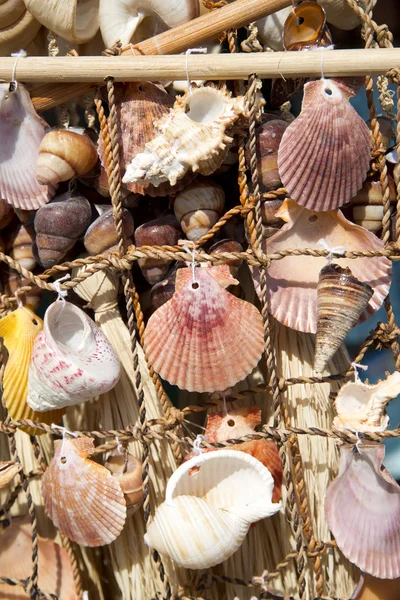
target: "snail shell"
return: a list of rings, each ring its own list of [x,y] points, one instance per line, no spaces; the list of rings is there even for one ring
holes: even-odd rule
[[[261,192],[276,189],[282,186],[281,180],[278,169],[278,149],[283,135],[289,124],[281,119],[273,119],[265,122],[256,129],[257,174]],[[250,167],[251,154],[250,153],[250,142],[248,141],[246,145],[246,162],[248,167]]]
[[[30,225],[19,224],[7,237],[6,242],[6,248],[7,252],[12,258],[20,263],[20,265],[29,270],[32,270],[36,265],[36,261],[33,254],[33,245],[35,237],[35,233],[33,227]]]
[[[105,465],[116,479],[117,479],[124,494],[127,508],[132,514],[139,509],[143,501],[142,462],[132,455],[126,452],[120,452],[116,449],[108,458]]]
[[[176,195],[174,206],[175,215],[180,223],[183,230],[189,240],[198,240],[209,231],[218,220],[224,208],[225,200],[225,193],[221,186],[220,186],[210,179],[195,182]]]
[[[87,230],[84,239],[84,244],[88,254],[95,255],[105,252],[113,252],[117,250],[118,241],[118,237],[114,222],[112,209],[108,205],[105,211],[93,222]],[[134,222],[131,214],[127,209],[123,209],[123,217],[122,215],[124,235],[127,244],[131,244],[134,230]]]
[[[172,214],[165,214],[142,225],[135,231],[135,242],[138,247],[150,245],[162,245],[175,246],[182,235],[177,220]],[[158,258],[145,258],[138,261],[139,265],[146,280],[152,285],[160,281],[166,275],[172,261]]]

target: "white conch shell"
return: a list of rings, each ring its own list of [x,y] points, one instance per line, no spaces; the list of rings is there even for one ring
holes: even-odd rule
[[[167,180],[173,185],[190,170],[206,175],[213,173],[221,164],[233,139],[227,135],[227,129],[235,123],[245,112],[244,97],[233,98],[226,92],[209,86],[194,89],[177,100],[169,114],[162,118],[155,126],[160,133],[146,144],[144,151],[136,155],[128,166],[122,183],[138,182],[144,184],[151,183],[156,187]]]
[[[346,383],[340,390],[335,401],[335,407],[338,414],[333,421],[335,427],[343,431],[347,429],[365,432],[384,431],[387,427],[389,423],[389,418],[385,413],[385,408],[389,401],[397,397],[400,392],[400,372],[396,371],[385,380],[373,385],[369,385],[359,381]]]
[[[98,326],[80,309],[70,302],[54,302],[47,310],[44,319],[44,329],[36,338],[29,371],[28,392],[27,402],[34,410],[44,411],[76,404],[88,400],[108,391],[115,386],[120,376],[120,363],[112,347]]]
[[[151,0],[100,0],[99,16],[101,33],[106,46],[111,47],[119,40],[124,46],[130,43],[138,42],[158,34],[168,29],[184,23],[198,16],[199,12],[198,0]]]
[[[78,44],[87,42],[94,37],[99,27],[99,19],[98,10],[99,0],[24,0],[26,6],[29,12],[43,25],[51,31],[65,39]]]
[[[185,568],[197,569],[208,568],[220,563],[233,554],[241,545],[251,524],[276,513],[282,505],[271,503],[274,482],[270,472],[262,463],[250,455],[232,450],[219,450],[194,457],[180,466],[171,477],[167,485],[165,502],[158,508],[153,522],[149,525],[145,538],[146,543],[160,552],[168,555]]]

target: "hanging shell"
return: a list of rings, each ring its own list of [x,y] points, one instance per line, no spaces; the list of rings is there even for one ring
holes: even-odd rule
[[[228,146],[234,139],[227,134],[230,127],[236,123],[240,116],[245,114],[244,97],[232,98],[228,92],[211,87],[194,88],[194,89],[176,100],[173,109],[167,116],[162,118],[155,126],[159,133],[153,140],[146,144],[144,151],[137,154],[129,165],[123,178],[123,183],[137,182],[143,184],[151,183],[156,187],[168,180],[172,186],[190,170],[205,175],[210,175],[220,166],[228,150]]]
[[[338,547],[348,559],[363,571],[381,579],[392,579],[400,577],[400,487],[382,465],[386,448],[382,445],[365,446],[361,445],[358,449],[345,446],[340,449],[340,469],[338,477],[329,485],[325,499],[325,515],[330,529],[336,540]]]
[[[3,0],[0,6],[0,56],[8,56],[12,53],[18,51],[22,48],[27,48],[35,38],[40,29],[41,25],[26,9],[23,0]]]
[[[260,185],[260,192],[267,191],[281,187],[281,182],[278,169],[278,149],[283,135],[289,123],[279,119],[274,118],[263,123],[255,129],[256,141],[255,149],[257,158],[257,167],[258,181]],[[246,145],[246,159],[247,167],[250,168],[251,157],[250,148],[250,140]]]
[[[287,223],[274,235],[263,243],[263,250],[269,254],[288,249],[311,249],[322,250],[321,239],[325,240],[329,247],[334,248],[340,247],[355,251],[376,250],[383,250],[383,243],[375,235],[345,219],[340,211],[332,211],[316,213],[303,208],[292,201],[286,199],[276,214]],[[320,270],[326,265],[326,258],[320,258],[303,255],[286,257],[278,261],[273,261],[267,273],[267,279],[269,294],[269,311],[279,322],[298,331],[315,333],[317,329],[317,287]],[[366,310],[361,316],[361,320],[365,320],[379,309],[388,293],[391,281],[391,263],[384,257],[350,259],[334,258],[341,267],[349,267],[356,278],[362,282],[367,283],[373,288],[374,292]],[[258,274],[255,269],[254,276],[256,288],[259,292]]]
[[[176,290],[172,299],[160,307],[149,319],[144,336],[144,344],[151,364],[161,377],[183,389],[200,392],[224,390],[245,378],[254,368],[260,359],[264,348],[263,329],[261,314],[253,305],[237,298],[222,288],[238,282],[231,276],[228,265],[217,267],[195,269],[195,282],[192,282],[192,268],[178,269],[176,277]]]
[[[16,475],[22,468],[21,463],[17,463],[12,461],[0,461],[0,490],[8,486],[12,481]]]
[[[349,268],[343,268],[336,264],[328,264],[320,272],[317,290],[317,328],[315,346],[314,371],[322,372],[329,361],[344,341],[349,331],[358,321],[361,315],[366,309],[374,293],[371,286],[358,280],[351,272]]]
[[[233,554],[241,545],[251,524],[275,513],[280,509],[280,504],[271,503],[273,484],[273,479],[267,468],[249,454],[228,450],[221,450],[199,455],[184,463],[174,472],[167,485],[166,500],[157,510],[154,519],[148,527],[145,540],[148,545],[163,554],[167,554],[183,567],[194,569],[208,568],[221,562]]]
[[[30,225],[25,225],[21,223],[12,231],[10,231],[6,239],[6,250],[8,255],[15,260],[18,261],[21,266],[28,270],[33,270],[36,265],[36,261],[33,252],[33,246],[35,238],[35,233],[33,227]]]
[[[128,452],[121,452],[116,450],[107,459],[105,466],[118,481],[125,498],[127,508],[131,515],[139,509],[143,502],[143,492],[142,465],[141,461]]]
[[[65,0],[53,2],[55,0],[24,0],[26,6],[30,13],[43,25],[48,29],[64,39],[77,44],[85,43],[94,37],[99,27],[99,0]]]
[[[4,340],[4,344],[8,352],[8,357],[3,378],[3,402],[7,408],[9,416],[15,421],[23,419],[48,423],[57,423],[64,411],[52,411],[45,415],[33,411],[27,403],[28,379],[28,373],[35,340],[38,334],[42,331],[43,323],[29,308],[23,307],[16,310],[0,320],[0,335]]]
[[[326,46],[332,44],[332,40],[330,32],[326,25],[326,14],[323,7],[313,1],[306,0],[295,5],[285,21],[283,32],[283,49],[292,51],[307,50],[321,46]]]
[[[110,390],[115,386],[120,376],[120,363],[112,347],[100,329],[81,309],[66,301],[52,303],[46,311],[44,319],[44,328],[35,341],[29,372],[28,403],[36,411],[46,411],[76,404],[86,401]]]
[[[100,254],[104,252],[114,252],[118,250],[118,236],[114,221],[113,212],[112,207],[106,206],[106,210],[93,222],[87,230],[84,239],[84,244],[86,249],[89,254],[94,255]],[[133,243],[132,238],[134,230],[134,222],[131,214],[127,209],[123,209],[122,217],[124,238],[126,245]]]
[[[67,252],[73,247],[76,242],[85,232],[90,224],[92,216],[92,212],[90,204],[86,198],[82,196],[76,196],[70,197],[68,193],[66,199],[64,195],[55,198],[52,202],[40,208],[37,212],[35,218],[34,225],[36,233],[36,240],[38,255],[40,262],[46,269],[62,261]]]
[[[336,80],[323,80],[308,82],[304,87],[304,95],[301,113],[287,128],[282,138],[278,153],[278,165],[282,182],[293,199],[303,206],[311,210],[325,211],[335,209],[349,201],[361,187],[366,177],[370,162],[371,141],[368,127],[348,101],[351,95],[355,95],[350,88]]]
[[[223,211],[225,203],[225,194],[223,188],[211,180],[201,180],[194,182],[176,195],[174,203],[174,213],[181,226],[183,231],[189,240],[198,240],[209,231],[218,220]]]
[[[10,84],[2,83],[0,87],[0,137],[2,141],[0,147],[0,196],[15,208],[27,210],[37,209],[48,201],[54,195],[54,186],[40,186],[36,180],[36,159],[41,141],[45,134],[46,123],[36,113],[27,90],[19,83],[14,90],[10,90]]]
[[[74,177],[86,174],[94,167],[97,161],[98,157],[96,148],[91,140],[85,135],[77,130],[65,129],[54,129],[45,135],[40,144],[37,162],[37,179],[40,184],[49,185],[55,185],[62,181],[66,181]]]
[[[42,479],[42,487],[44,504],[47,512],[56,527],[60,529],[69,539],[85,546],[93,547],[108,544],[115,540],[121,532],[126,518],[126,503],[118,480],[104,467],[87,458],[94,450],[94,443],[92,438],[77,438],[55,442],[54,456]]]
[[[366,384],[360,381],[350,382],[341,387],[335,401],[335,407],[338,414],[335,418],[333,423],[336,428],[344,431],[347,429],[366,432],[383,431],[388,427],[389,422],[389,418],[386,414],[385,409],[386,405],[400,394],[400,372],[396,371],[385,380],[373,385]]]

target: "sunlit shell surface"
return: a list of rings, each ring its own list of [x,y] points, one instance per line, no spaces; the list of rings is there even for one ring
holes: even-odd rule
[[[26,419],[48,423],[57,423],[64,411],[53,411],[44,415],[33,410],[27,403],[28,379],[29,366],[36,337],[42,331],[43,323],[28,307],[21,307],[0,320],[0,335],[4,340],[8,355],[3,378],[3,401],[7,408],[9,416],[15,420]]]
[[[333,423],[336,428],[343,430],[349,429],[359,431],[382,431],[386,429],[389,422],[389,418],[385,412],[385,408],[389,401],[397,397],[400,392],[400,372],[396,371],[384,380],[374,385],[370,385],[359,381],[346,383],[340,390],[335,401],[335,407],[338,414],[335,418]]]
[[[124,496],[117,479],[113,477],[108,469],[87,458],[94,450],[94,442],[90,437],[55,441],[55,451],[54,456],[42,479],[42,485],[44,504],[47,512],[54,524],[70,539],[82,545],[92,547],[108,544],[115,540],[122,530],[126,516],[126,506]]]
[[[44,319],[44,329],[38,336],[35,342],[29,371],[28,404],[37,411],[45,411],[79,403],[95,397],[113,388],[120,377],[120,364],[114,350],[100,329],[81,309],[66,301],[52,303],[46,312]]]
[[[0,490],[8,486],[14,478],[17,473],[22,469],[22,465],[20,463],[16,463],[12,461],[0,461]]]
[[[38,116],[33,106],[28,91],[19,83],[14,91],[9,91],[10,84],[2,83],[0,87],[0,136],[1,140],[0,151],[0,197],[6,199],[13,207],[28,210],[36,209],[48,202],[54,193],[54,187],[39,185],[36,179],[36,160],[40,143],[45,134],[46,123]]]
[[[73,575],[71,563],[66,550],[52,541],[38,536],[38,585],[41,590],[49,594],[54,594],[61,600],[78,600]],[[0,577],[6,577],[12,579],[25,579],[32,574],[32,549],[31,526],[27,518],[23,519],[13,519],[12,525],[0,534],[1,559],[0,564]],[[26,600],[30,596],[19,586],[9,586],[2,583],[0,587],[0,600]]]
[[[303,208],[292,201],[286,200],[276,214],[287,223],[277,233],[263,243],[263,250],[270,254],[289,249],[324,249],[319,240],[324,239],[330,248],[345,247],[348,251],[383,250],[385,245],[375,235],[345,219],[340,211],[331,211],[316,213]],[[315,333],[317,328],[317,287],[320,271],[327,264],[326,257],[300,256],[288,256],[280,260],[273,260],[267,274],[269,297],[269,312],[281,323],[297,331]],[[357,279],[370,285],[374,292],[366,310],[361,316],[360,320],[365,320],[379,309],[388,293],[391,281],[391,262],[384,257],[350,259],[334,258],[341,267],[348,267]],[[255,285],[258,290],[258,275],[256,271],[255,276]]]
[[[346,446],[341,448],[340,471],[338,477],[329,485],[325,500],[325,515],[330,529],[336,540],[338,547],[348,559],[363,571],[381,579],[393,579],[400,576],[400,488],[394,479],[382,466],[385,450],[383,445],[366,446],[361,445],[359,451]]]
[[[228,150],[228,145],[234,139],[227,134],[227,129],[234,124],[245,111],[243,97],[232,98],[227,92],[210,87],[204,87],[195,89],[178,98],[169,114],[161,119],[155,126],[159,133],[153,140],[146,144],[144,151],[136,155],[127,169],[123,179],[124,184],[131,183],[152,184],[157,187],[162,183],[168,181],[173,185],[189,171],[198,172],[204,175],[210,175],[220,166]]]
[[[224,390],[245,378],[254,368],[260,360],[264,345],[262,318],[257,308],[225,291],[222,286],[226,287],[238,282],[230,274],[228,265],[217,267],[195,269],[195,281],[192,283],[192,268],[184,268],[177,271],[175,295],[150,317],[145,331],[144,342],[149,359],[155,370],[165,379],[183,389],[200,392]]]
[[[351,94],[350,89],[332,80],[323,80],[308,82],[304,87],[304,96],[301,113],[285,131],[278,152],[278,165],[282,182],[293,199],[306,208],[321,211],[335,209],[349,201],[361,187],[369,169],[371,146],[370,132],[367,126],[348,101]]]

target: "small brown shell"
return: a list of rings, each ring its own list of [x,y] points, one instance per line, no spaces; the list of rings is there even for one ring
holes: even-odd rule
[[[0,461],[0,490],[4,488],[9,485],[14,478],[17,473],[22,469],[21,463],[16,463],[12,461]]]
[[[142,465],[141,461],[132,455],[126,452],[122,452],[114,451],[107,459],[105,466],[118,481],[124,494],[127,507],[131,514],[140,508],[143,501],[143,492]]]
[[[163,245],[174,246],[182,236],[182,232],[174,215],[168,213],[145,223],[136,229],[135,234],[135,242],[137,247],[150,245],[151,246],[157,245],[159,246]],[[167,259],[153,258],[139,259],[138,263],[146,280],[152,285],[156,284],[165,276],[168,271],[172,261]]]
[[[33,252],[33,246],[35,238],[35,231],[31,225],[27,225],[19,224],[14,230],[9,233],[6,239],[6,249],[8,254],[15,260],[19,262],[21,266],[31,271],[36,265],[36,261]]]
[[[84,239],[84,244],[88,254],[95,255],[105,252],[112,252],[117,251],[118,237],[114,222],[112,208],[107,206],[105,211],[93,222],[87,230]],[[125,237],[128,244],[132,243],[131,237],[133,236],[134,228],[134,222],[131,214],[127,209],[123,209],[123,228]]]
[[[255,130],[256,138],[257,172],[261,191],[267,191],[281,187],[281,181],[278,169],[278,149],[284,133],[288,126],[288,122],[276,118],[265,122]],[[250,168],[251,153],[250,152],[250,140],[246,145],[246,159],[247,167]]]
[[[0,198],[0,229],[2,229],[6,227],[11,221],[14,215],[14,211],[11,205],[7,203],[7,201],[3,199]]]

